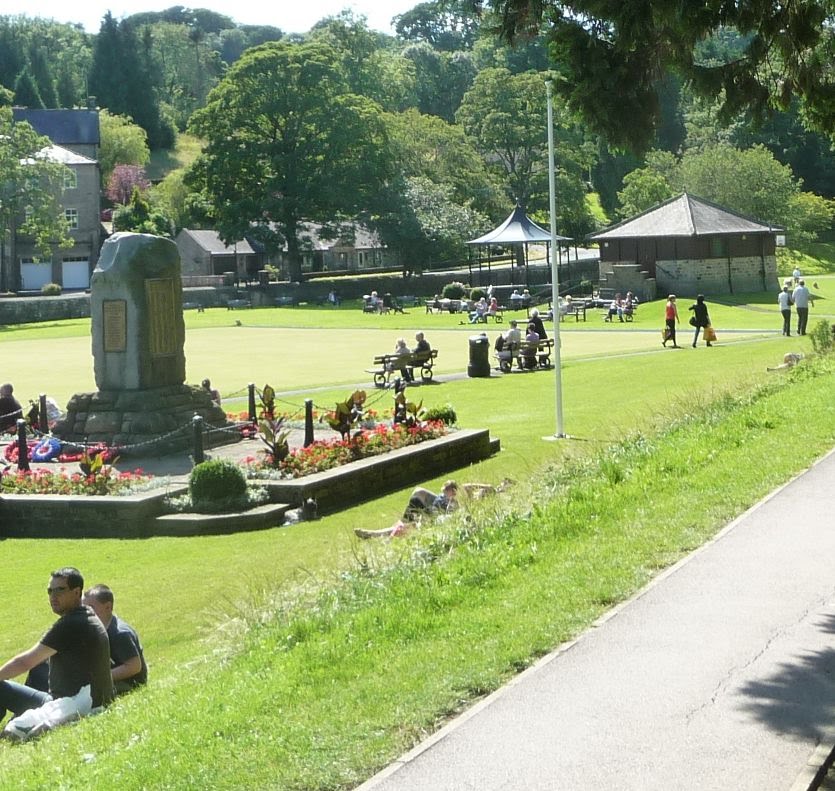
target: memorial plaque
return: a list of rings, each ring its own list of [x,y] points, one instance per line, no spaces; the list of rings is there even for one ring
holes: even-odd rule
[[[159,357],[175,354],[177,350],[177,340],[175,318],[175,304],[174,281],[171,277],[145,280],[150,334],[149,339],[149,349],[151,356]]]
[[[103,334],[103,346],[105,352],[125,352],[127,341],[126,300],[104,300],[102,304]]]

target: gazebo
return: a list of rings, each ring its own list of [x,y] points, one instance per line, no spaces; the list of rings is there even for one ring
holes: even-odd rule
[[[487,248],[487,273],[488,281],[492,279],[493,247],[512,247],[514,251],[514,265],[510,270],[510,284],[514,283],[514,268],[524,266],[525,270],[524,284],[529,286],[528,270],[529,244],[545,244],[550,248],[551,234],[531,220],[526,214],[521,204],[517,202],[513,211],[501,225],[485,234],[466,243],[472,247]],[[556,236],[557,244],[558,264],[561,264],[561,244],[572,241],[570,237]],[[478,280],[480,286],[484,262],[483,257],[479,255],[477,261]],[[469,263],[471,283],[474,269],[472,258]]]

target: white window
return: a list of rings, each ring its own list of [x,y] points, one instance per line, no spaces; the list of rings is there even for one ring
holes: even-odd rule
[[[74,208],[66,208],[64,211],[64,216],[69,228],[72,230],[78,228],[78,210]]]
[[[78,183],[77,180],[77,173],[75,170],[67,169],[64,174],[64,181],[63,185],[65,190],[77,188]]]

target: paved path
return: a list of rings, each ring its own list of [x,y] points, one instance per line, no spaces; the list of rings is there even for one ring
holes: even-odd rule
[[[740,791],[797,790],[810,788],[809,762],[819,762],[832,745],[835,714],[835,450],[828,457],[734,521],[716,539],[660,576],[631,600],[615,609],[570,645],[563,646],[362,786],[362,791],[542,791],[576,789]]]

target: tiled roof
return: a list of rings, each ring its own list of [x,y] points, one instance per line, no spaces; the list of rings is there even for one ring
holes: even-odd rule
[[[99,119],[97,110],[77,109],[36,109],[13,107],[13,116],[15,121],[26,121],[40,134],[48,137],[57,145],[99,145],[100,141]]]
[[[220,254],[231,255],[236,253],[246,255],[256,253],[245,239],[227,246],[220,238],[217,232],[213,230],[193,230],[185,229],[182,231],[193,238],[200,248],[212,254]]]
[[[624,221],[587,237],[594,240],[643,237],[683,237],[737,233],[766,234],[784,230],[777,226],[765,224],[723,208],[708,201],[683,193],[643,212],[635,217]]]

